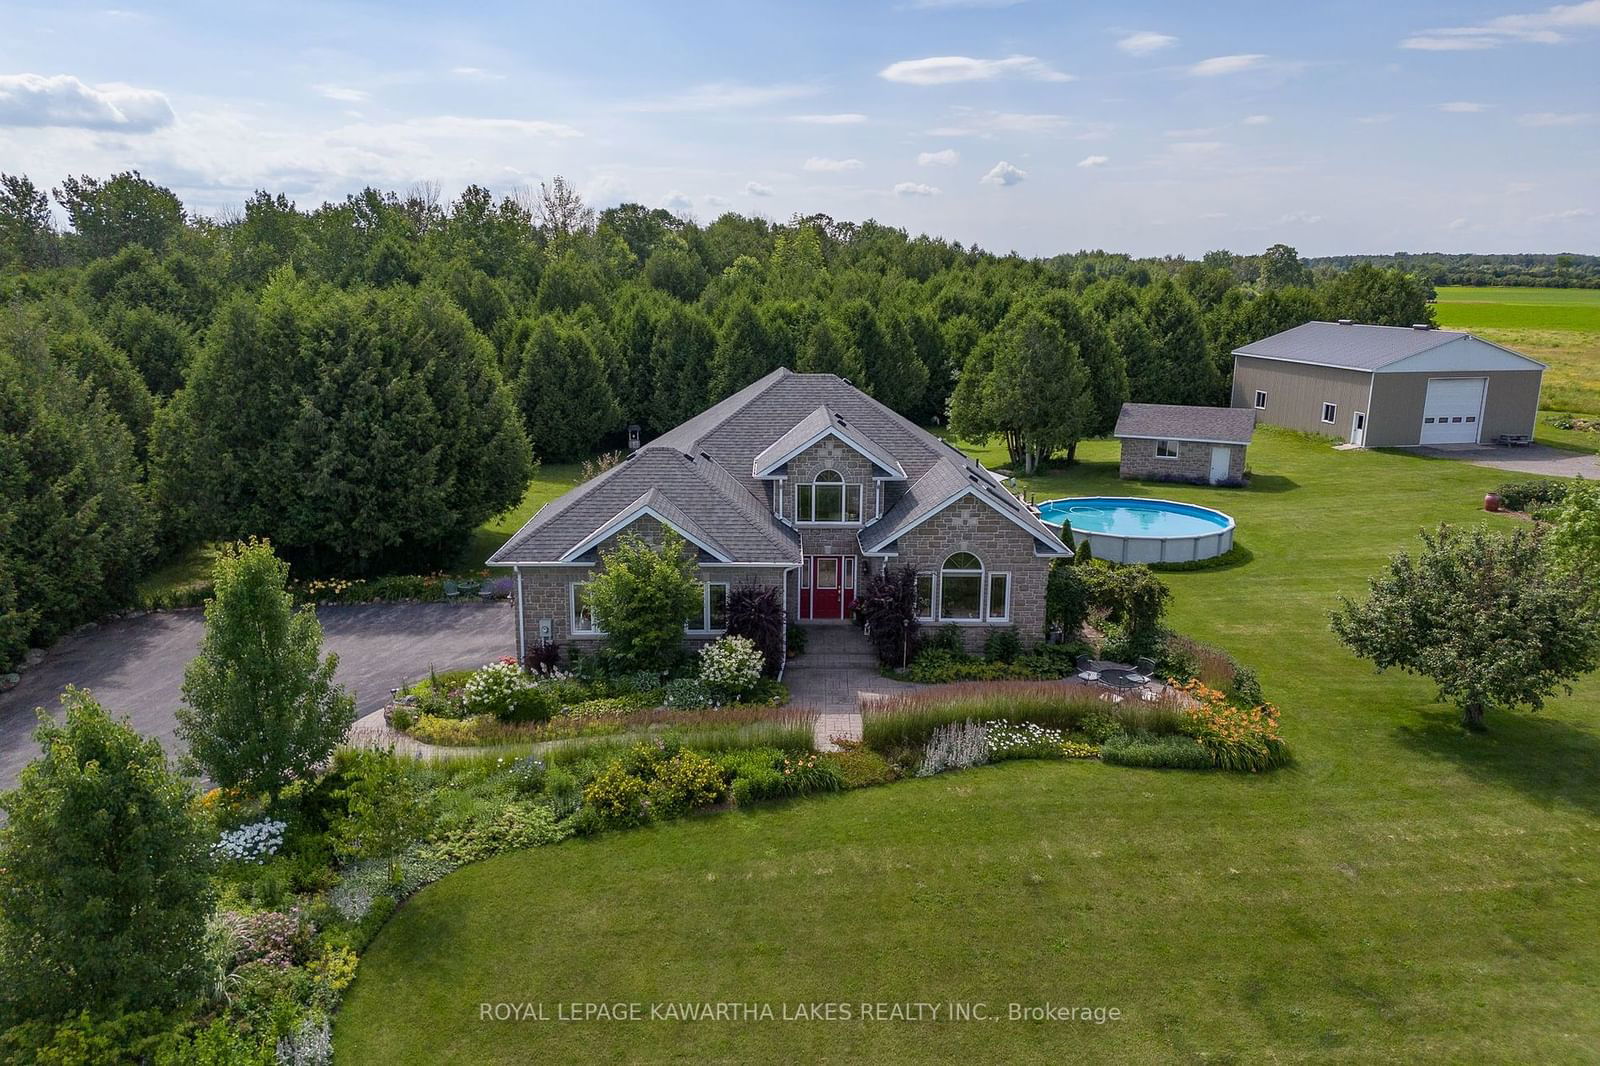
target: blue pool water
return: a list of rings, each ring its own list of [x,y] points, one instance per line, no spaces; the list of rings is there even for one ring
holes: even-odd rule
[[[1230,528],[1233,523],[1227,515],[1211,509],[1174,502],[1123,497],[1085,497],[1047,501],[1039,506],[1040,517],[1045,522],[1059,526],[1065,524],[1082,535],[1090,533],[1137,537],[1190,537],[1212,535]]]

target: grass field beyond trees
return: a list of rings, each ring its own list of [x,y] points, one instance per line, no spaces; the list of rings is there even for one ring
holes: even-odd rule
[[[1600,679],[1534,714],[1491,713],[1489,735],[1466,736],[1422,680],[1375,673],[1334,643],[1326,612],[1427,524],[1487,520],[1478,507],[1498,472],[1393,452],[1334,453],[1326,443],[1263,429],[1251,449],[1252,486],[1239,490],[1117,482],[1114,443],[1087,443],[1080,467],[1028,482],[1038,497],[1113,491],[1207,503],[1231,513],[1254,560],[1231,569],[1171,574],[1174,626],[1256,665],[1299,764],[1266,777],[1134,770],[1088,762],[1015,763],[770,808],[704,817],[506,856],[450,875],[403,906],[364,959],[335,1031],[340,1062],[838,1061],[1568,1061],[1591,1059],[1600,1045],[1600,734]],[[557,1003],[683,1001],[769,1002],[960,1001],[1117,1007],[1124,1017],[1112,1023],[557,1022]],[[480,1003],[545,1003],[552,1021],[480,1022]]]
[[[1549,364],[1541,400],[1543,407],[1552,411],[1600,414],[1600,289],[1441,286],[1437,289],[1436,312],[1440,327],[1468,330]],[[1584,445],[1583,440],[1568,440],[1541,424],[1539,435],[1549,443],[1562,446]]]

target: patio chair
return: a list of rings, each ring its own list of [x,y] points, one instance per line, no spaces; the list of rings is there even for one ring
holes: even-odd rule
[[[446,579],[443,583],[443,593],[447,602],[452,602],[460,598],[460,588],[454,580]]]
[[[477,595],[480,600],[484,602],[489,602],[495,600],[498,596],[497,583],[492,581],[484,581],[477,591]]]
[[[1139,657],[1135,661],[1133,670],[1127,675],[1128,680],[1136,684],[1143,684],[1150,681],[1156,665],[1153,659],[1146,657]]]
[[[1075,659],[1078,671],[1076,678],[1087,681],[1100,681],[1100,673],[1093,668],[1093,662],[1088,656],[1079,656]]]

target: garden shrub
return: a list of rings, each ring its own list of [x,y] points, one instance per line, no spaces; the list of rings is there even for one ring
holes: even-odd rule
[[[536,640],[528,642],[522,664],[528,671],[536,676],[550,675],[559,672],[561,657],[561,646],[553,641]]]
[[[786,640],[787,653],[790,658],[805,654],[808,640],[808,633],[802,626],[791,624],[787,627]]]
[[[729,789],[736,806],[745,806],[755,802],[828,791],[837,791],[845,787],[843,776],[836,762],[812,752],[785,752],[770,747],[724,754],[718,760],[718,765],[725,779],[731,781]]]
[[[877,752],[857,745],[852,745],[835,752],[826,753],[821,757],[823,762],[835,767],[839,773],[842,789],[854,789],[886,784],[898,779],[899,774],[896,768]]]
[[[1522,512],[1564,503],[1571,485],[1566,481],[1543,480],[1526,480],[1502,483],[1495,491],[1504,506],[1510,510]]]
[[[1064,640],[1077,641],[1088,618],[1092,606],[1089,587],[1082,564],[1089,560],[1085,553],[1073,559],[1058,559],[1052,564],[1046,585],[1045,624],[1047,632],[1059,633]],[[1087,553],[1087,540],[1080,552]]]
[[[1133,658],[1158,652],[1162,630],[1161,623],[1171,592],[1147,565],[1115,565],[1097,562],[1081,569],[1093,606],[1105,612],[1108,625],[1101,627],[1108,634],[1107,643],[1117,642],[1116,656],[1103,649],[1103,656],[1130,662]]]
[[[917,575],[913,567],[893,567],[867,577],[861,584],[854,607],[865,621],[867,632],[881,663],[903,667],[908,664],[916,648],[919,623],[917,616]]]
[[[648,794],[650,814],[655,818],[678,817],[693,809],[715,803],[724,795],[725,789],[719,765],[704,755],[690,750],[681,750],[654,766],[654,780],[650,783]]]
[[[1016,661],[1022,650],[1020,638],[1014,627],[991,629],[985,640],[984,657],[990,663],[1010,664]]]
[[[726,636],[703,647],[700,652],[699,681],[716,697],[723,702],[739,702],[753,693],[760,680],[765,660],[762,653],[750,639],[740,636]]]
[[[693,557],[682,538],[666,529],[660,549],[653,549],[635,533],[624,533],[616,547],[602,553],[602,568],[591,577],[586,590],[595,617],[605,632],[607,651],[623,669],[670,669],[681,656],[685,618],[693,616],[702,606],[702,591]]]
[[[479,728],[493,721],[489,716],[476,716],[462,721],[423,714],[413,723],[408,734],[422,743],[448,747],[471,746],[479,743]]]
[[[663,689],[662,704],[667,707],[682,708],[696,708],[712,706],[716,701],[715,695],[706,684],[697,678],[681,678],[669,681]]]
[[[583,790],[580,781],[570,770],[557,767],[549,769],[546,774],[544,789],[546,800],[552,811],[559,818],[567,817],[578,809],[583,800]]]
[[[983,724],[969,720],[936,727],[929,736],[917,776],[926,777],[950,770],[963,769],[985,764],[989,759],[987,734]]]
[[[631,773],[619,762],[613,762],[605,767],[584,789],[585,810],[590,811],[603,828],[617,828],[640,825],[648,819],[647,797],[648,785],[643,779]]]
[[[1013,759],[1046,758],[1060,758],[1063,754],[1063,746],[1067,739],[1064,731],[1027,722],[1017,723],[1001,720],[983,722],[988,762],[995,762]]]
[[[568,836],[571,830],[559,823],[558,816],[549,805],[520,802],[506,805],[487,818],[472,820],[443,834],[428,846],[427,853],[439,862],[455,867],[489,858],[502,852],[556,843]]]
[[[1210,753],[1196,738],[1178,735],[1139,734],[1119,734],[1108,739],[1101,748],[1101,758],[1108,763],[1126,766],[1154,768],[1196,769],[1212,769],[1216,766]]]
[[[489,715],[502,720],[508,719],[523,693],[534,686],[532,680],[526,672],[512,660],[503,659],[480,668],[467,678],[462,688],[463,702],[468,713],[474,715]]]
[[[776,675],[782,663],[786,637],[785,612],[778,586],[746,584],[730,590],[727,603],[727,636],[747,638],[761,653],[766,673]]]

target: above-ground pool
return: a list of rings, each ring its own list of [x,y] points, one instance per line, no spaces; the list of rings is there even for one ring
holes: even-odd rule
[[[1226,553],[1233,545],[1234,521],[1230,516],[1209,508],[1172,501],[1127,497],[1078,497],[1046,501],[1038,506],[1039,517],[1048,524],[1070,527],[1069,547],[1088,539],[1094,557],[1114,562],[1130,563],[1185,562],[1207,559]]]

